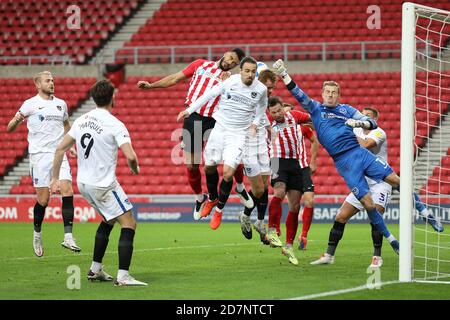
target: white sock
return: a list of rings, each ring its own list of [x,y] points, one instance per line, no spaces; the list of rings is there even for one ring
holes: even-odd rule
[[[93,261],[91,265],[91,268],[90,268],[92,272],[97,273],[102,269],[102,264],[98,262]]]
[[[122,279],[129,274],[129,271],[127,270],[122,270],[120,269],[118,270],[117,279]]]
[[[199,202],[202,202],[204,197],[204,195],[202,194],[196,194],[195,196],[195,200]]]
[[[39,232],[34,231],[34,237],[37,238],[42,238],[42,234],[43,233]]]
[[[222,213],[222,209],[220,209],[216,207],[216,209],[215,210],[220,213]]]
[[[65,241],[66,240],[71,239],[73,239],[73,234],[71,233],[65,233],[64,236]]]
[[[236,186],[237,191],[240,193],[245,189],[245,185],[242,183],[237,183]]]
[[[397,239],[391,234],[387,239],[390,243],[395,240]]]
[[[424,217],[428,217],[430,214],[429,210],[425,208],[425,209],[420,212],[420,215]]]

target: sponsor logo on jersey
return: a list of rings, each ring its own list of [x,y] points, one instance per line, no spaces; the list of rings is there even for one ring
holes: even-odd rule
[[[34,178],[34,184],[38,184],[39,180],[38,178]]]
[[[40,121],[41,121],[41,122],[45,120],[45,117],[43,115],[39,114],[38,116]]]
[[[337,115],[333,113],[323,112],[321,112],[321,118],[324,119],[339,119],[347,121],[348,119],[348,118],[343,116]]]

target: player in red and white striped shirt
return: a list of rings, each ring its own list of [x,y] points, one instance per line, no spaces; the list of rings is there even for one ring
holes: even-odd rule
[[[218,61],[210,61],[202,59],[195,60],[183,70],[165,77],[153,83],[145,81],[139,81],[137,85],[142,89],[166,88],[174,85],[179,82],[191,78],[189,90],[186,97],[185,106],[188,106],[199,98],[205,92],[222,81],[222,76],[230,70],[237,66],[245,54],[241,49],[236,48],[225,53],[223,57]],[[196,206],[194,212],[194,220],[200,219],[200,212],[208,197],[202,192],[201,179],[202,181],[199,165],[202,160],[203,140],[206,140],[209,133],[215,125],[215,121],[212,117],[220,97],[209,101],[196,112],[192,113],[188,118],[184,120],[183,129],[182,142],[187,168],[187,175],[189,183],[196,197]],[[242,201],[247,206],[253,206],[253,201],[245,190],[243,182],[243,167],[242,165],[237,168],[235,175],[235,179],[237,183],[236,190]]]
[[[302,188],[303,195],[304,207],[302,215],[302,219],[303,223],[302,228],[302,232],[299,238],[299,250],[305,250],[307,245],[307,236],[312,221],[314,202],[314,185],[311,176],[317,169],[316,161],[319,142],[310,125],[300,125],[296,128],[302,132],[302,138],[299,145],[300,153],[300,157],[299,162],[301,170],[303,189]],[[308,163],[305,138],[310,140],[311,144],[310,148],[311,152],[311,161],[309,165]],[[286,112],[291,111],[293,106],[285,103],[283,106]],[[278,236],[280,233],[279,224],[278,223],[277,230]]]
[[[297,265],[298,261],[295,256],[292,247],[293,242],[295,238],[298,226],[298,215],[300,208],[300,202],[303,190],[303,183],[299,161],[300,157],[299,143],[303,137],[297,126],[302,123],[310,122],[310,116],[303,112],[295,111],[285,112],[283,106],[282,100],[278,97],[271,97],[268,104],[269,110],[269,119],[273,131],[277,132],[277,137],[273,142],[270,149],[271,167],[272,174],[271,181],[274,191],[274,196],[271,201],[269,207],[269,231],[268,238],[272,246],[281,247],[282,243],[276,232],[276,227],[281,218],[282,210],[281,204],[286,194],[288,198],[289,213],[286,222],[286,243],[282,250],[292,264]]]

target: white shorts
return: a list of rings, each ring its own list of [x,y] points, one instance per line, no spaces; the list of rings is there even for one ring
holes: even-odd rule
[[[392,188],[388,183],[384,182],[380,182],[372,185],[369,184],[370,190],[374,203],[381,206],[386,209],[390,199]],[[356,208],[361,211],[365,210],[359,200],[351,193],[350,193],[345,200],[347,202]]]
[[[225,165],[235,168],[241,163],[245,145],[245,139],[248,131],[234,131],[228,130],[218,123],[217,122],[211,132],[204,150],[205,162],[207,166],[219,165],[222,159]]]
[[[80,192],[87,201],[93,206],[106,222],[116,218],[122,215],[133,208],[133,207],[127,196],[118,182],[109,187],[98,187],[78,182],[78,187]]]
[[[35,187],[49,187],[52,176],[53,164],[55,153],[45,152],[47,153],[38,153],[30,155],[30,174],[32,178],[34,188]],[[61,180],[67,180],[72,181],[71,169],[66,155],[64,155],[60,171],[59,178]]]
[[[270,175],[270,161],[267,143],[266,134],[259,134],[255,137],[248,137],[244,153],[243,161],[245,169],[245,174],[249,177],[254,177],[260,174],[266,175]]]

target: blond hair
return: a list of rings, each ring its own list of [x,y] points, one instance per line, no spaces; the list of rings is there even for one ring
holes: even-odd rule
[[[52,76],[51,72],[49,71],[43,71],[38,73],[34,76],[33,80],[36,85],[39,81],[40,81],[42,76],[45,75]]]
[[[322,93],[324,90],[326,85],[327,86],[333,86],[337,87],[338,93],[340,93],[340,87],[338,83],[334,81],[324,81],[323,84],[322,89]]]

